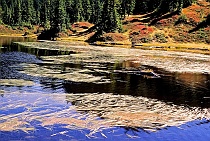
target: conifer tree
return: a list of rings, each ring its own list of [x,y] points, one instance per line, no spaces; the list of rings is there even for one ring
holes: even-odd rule
[[[66,24],[68,28],[70,28],[70,24],[74,22],[74,21],[73,17],[74,19],[73,13],[74,9],[73,11],[74,0],[66,0],[65,5],[66,3]]]
[[[13,16],[14,20],[14,24],[19,25],[21,25],[22,21],[22,16],[21,1],[20,0],[16,0],[14,4],[14,11]]]
[[[95,24],[102,30],[106,32],[112,32],[121,30],[121,20],[127,15],[134,13],[144,13],[153,12],[152,18],[159,16],[168,12],[172,12],[177,11],[181,13],[183,7],[188,6],[197,0],[0,0],[0,8],[1,6],[0,15],[0,20],[4,23],[10,25],[23,25],[42,24],[46,29],[50,29],[59,25],[60,25],[63,30],[67,27],[69,28],[71,23],[82,21],[87,21],[91,22]]]
[[[23,22],[24,22],[29,25],[33,24],[34,23],[34,19],[33,14],[34,13],[33,0],[23,0],[22,7],[22,18]]]
[[[58,4],[56,7],[55,13],[56,17],[55,15],[56,20],[55,24],[56,26],[60,26],[62,31],[63,30],[66,28],[66,20],[65,22],[66,18],[66,12],[64,2],[64,0],[58,0],[57,3],[58,1],[57,5]]]
[[[101,22],[101,19],[103,6],[102,2],[99,0],[91,0],[91,15],[90,22],[91,22],[96,24]]]
[[[84,19],[84,21],[90,21],[91,15],[91,8],[90,1],[88,0],[82,0],[82,4],[83,12],[82,10],[83,14],[82,15]]]
[[[3,22],[2,19],[3,11],[1,7],[1,4],[0,6],[0,24],[4,23]]]
[[[11,25],[12,23],[12,13],[10,8],[6,5],[4,9],[3,20],[4,23],[7,24]]]
[[[39,0],[34,0],[34,9],[35,15],[34,13],[35,17],[34,20],[35,18],[35,24],[38,24],[36,25],[40,24],[40,20],[41,10],[41,1]]]
[[[41,23],[46,29],[50,29],[51,25],[50,23],[50,19],[53,15],[50,14],[51,6],[51,1],[49,0],[43,0],[41,4],[40,20]]]
[[[74,21],[76,22],[80,21],[84,21],[84,19],[83,14],[84,10],[82,6],[82,0],[75,0],[74,5]]]
[[[10,24],[10,18],[11,14],[6,2],[6,0],[2,0],[1,3],[3,12],[2,17],[2,21],[6,24]]]
[[[103,31],[108,32],[120,31],[122,30],[121,22],[119,16],[119,14],[117,10],[118,0],[106,0],[103,7],[102,20],[102,27],[101,27]]]

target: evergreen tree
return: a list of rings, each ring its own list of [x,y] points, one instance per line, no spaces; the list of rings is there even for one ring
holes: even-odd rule
[[[120,9],[121,16],[122,14],[124,18],[127,13],[129,15],[132,14],[135,7],[135,5],[136,1],[134,0],[121,0],[121,11]]]
[[[74,22],[84,21],[84,19],[83,14],[84,10],[82,6],[82,0],[75,0],[74,3],[74,13],[73,11],[74,17]]]
[[[35,16],[34,20],[35,18],[35,23],[36,25],[40,24],[40,19],[41,11],[40,13],[41,9],[41,1],[39,0],[34,0],[34,8]]]
[[[66,28],[70,28],[70,24],[81,21],[88,21],[98,25],[99,29],[107,32],[120,31],[122,27],[121,20],[127,15],[133,14],[146,13],[153,12],[151,18],[157,17],[168,12],[172,12],[176,11],[181,12],[183,7],[188,6],[197,0],[0,0],[0,21],[6,24],[11,25],[26,25],[30,27],[31,25],[36,24],[36,25],[41,24],[47,29],[49,29],[60,26],[63,30]]]
[[[102,27],[101,27],[103,31],[108,32],[113,32],[117,30],[117,31],[121,31],[122,29],[121,20],[120,22],[119,14],[117,10],[117,6],[119,3],[119,1],[117,0],[106,0],[103,7],[102,20]]]
[[[47,29],[50,29],[51,28],[50,23],[51,20],[50,19],[53,15],[50,14],[51,6],[51,1],[49,0],[43,0],[41,4],[40,20],[41,24]]]
[[[14,11],[13,16],[14,20],[14,24],[19,25],[21,25],[22,19],[22,14],[21,5],[21,1],[20,0],[16,0],[14,6]]]
[[[90,1],[88,0],[82,0],[82,6],[83,10],[82,13],[83,11],[82,15],[84,19],[84,21],[90,21],[91,15],[91,8]]]
[[[70,28],[70,24],[74,22],[74,17],[73,13],[74,9],[73,10],[74,0],[66,0],[65,4],[66,2],[66,24],[68,28]]]
[[[12,25],[12,13],[10,8],[6,5],[4,9],[5,9],[3,15],[3,22],[6,24]]]
[[[102,2],[99,0],[92,0],[91,3],[91,15],[90,22],[95,23],[95,24],[100,23],[102,19],[101,20],[103,6]]]
[[[34,0],[23,0],[22,5],[22,19],[25,24],[30,25],[34,23],[35,22],[34,15],[34,9],[33,4],[34,6],[33,1]]]
[[[54,12],[55,16],[55,22],[54,20],[55,26],[60,26],[62,31],[63,30],[66,28],[66,20],[65,22],[66,18],[66,12],[64,2],[64,0],[58,0],[57,3],[57,5],[55,9],[55,14]]]
[[[2,23],[2,19],[3,11],[0,5],[0,25]]]

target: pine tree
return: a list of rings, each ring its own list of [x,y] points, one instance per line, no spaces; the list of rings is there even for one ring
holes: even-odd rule
[[[35,23],[36,25],[40,24],[40,19],[41,11],[40,13],[41,9],[41,1],[39,0],[34,0],[34,10],[35,14],[34,12],[35,17],[34,20],[35,18]]]
[[[102,14],[103,5],[102,2],[99,0],[91,0],[91,15],[90,22],[95,23],[95,24],[100,23],[102,19],[101,20]]]
[[[119,14],[117,10],[117,5],[119,4],[118,0],[109,0],[105,1],[103,8],[102,19],[102,27],[101,27],[103,31],[108,32],[113,32],[117,30],[117,31],[121,31],[122,29],[121,21],[119,17]]]
[[[14,24],[19,25],[21,25],[22,21],[22,16],[21,1],[20,0],[16,0],[14,6],[14,11],[13,16],[14,20]]]
[[[51,1],[49,0],[43,0],[40,7],[41,9],[40,16],[40,20],[41,24],[46,28],[44,29],[50,29],[51,27],[51,23],[50,25],[51,17],[54,15],[50,14],[51,12],[50,13],[51,7]]]
[[[168,12],[172,12],[177,11],[181,13],[183,7],[188,6],[197,0],[0,0],[0,8],[1,6],[0,15],[0,20],[4,23],[10,25],[26,25],[30,26],[34,24],[41,24],[47,29],[49,29],[60,25],[62,29],[69,28],[71,23],[82,21],[86,21],[91,22],[98,25],[101,25],[100,29],[107,32],[120,31],[122,26],[121,21],[125,16],[133,13],[143,13],[154,12],[151,14],[156,15],[151,18],[159,16]]]
[[[34,13],[33,0],[23,0],[22,5],[22,18],[23,22],[27,25],[29,25],[33,24],[35,20],[34,19],[34,14],[33,16]]]
[[[1,4],[0,6],[0,23],[1,25],[3,21],[2,20],[3,11],[1,7]]]
[[[73,9],[74,1],[72,0],[66,0],[65,5],[66,3],[66,8],[65,6],[66,10],[66,22],[67,28],[70,28],[70,24],[73,23],[74,20],[72,19],[74,18],[73,13]]]
[[[83,10],[82,13],[83,11],[82,15],[84,19],[84,21],[90,21],[91,15],[91,8],[90,1],[88,0],[82,0],[82,6]]]
[[[76,22],[80,21],[84,21],[84,19],[83,14],[84,10],[82,6],[82,0],[75,0],[74,5],[74,21]]]
[[[135,0],[127,0],[127,7],[126,12],[128,15],[132,14],[135,7]]]
[[[54,14],[57,15],[55,17],[57,18],[56,25],[61,27],[61,31],[62,30],[66,29],[66,20],[65,22],[66,18],[66,12],[64,2],[64,0],[58,0],[57,10],[55,11],[58,12]]]

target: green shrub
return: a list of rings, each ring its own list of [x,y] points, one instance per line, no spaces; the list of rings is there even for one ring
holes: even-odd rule
[[[165,33],[157,32],[159,33],[155,33],[154,37],[152,38],[154,38],[156,42],[165,43],[167,42],[167,40],[164,34]]]
[[[33,25],[32,25],[29,23],[22,22],[24,23],[20,24],[24,27],[27,27],[29,29],[33,29],[34,28]]]
[[[36,32],[37,33],[41,33],[45,30],[44,29],[43,27],[39,27]]]
[[[3,24],[3,22],[0,18],[0,24]]]
[[[152,42],[152,39],[150,38],[144,37],[140,39],[140,42],[143,43],[148,43]]]
[[[183,15],[180,15],[175,23],[175,25],[183,23],[185,23],[183,24],[187,23],[188,19],[186,16],[187,15],[181,14]]]
[[[69,23],[66,24],[66,29],[70,29],[71,31],[72,27],[70,23]]]
[[[45,30],[50,30],[51,26],[49,21],[47,21],[44,25]]]
[[[207,39],[205,40],[207,44],[210,44],[210,36],[209,38],[205,38]]]
[[[22,31],[25,29],[21,26],[19,26],[18,29]]]
[[[11,29],[12,27],[10,25],[6,25],[5,27]]]
[[[197,34],[197,38],[200,40],[204,40],[208,37],[204,30],[202,29],[200,29]]]
[[[12,30],[17,30],[17,27],[16,26],[12,26]]]

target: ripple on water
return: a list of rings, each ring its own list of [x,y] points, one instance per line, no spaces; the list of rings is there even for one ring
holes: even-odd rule
[[[47,47],[56,49],[62,47],[70,51],[77,52],[80,54],[41,57],[42,60],[37,59],[36,56],[25,53],[15,52],[4,53],[0,55],[0,61],[4,68],[8,68],[5,72],[5,79],[0,79],[0,101],[0,135],[2,140],[11,139],[17,140],[21,138],[26,139],[48,140],[52,139],[77,139],[90,140],[94,138],[112,140],[112,139],[129,140],[132,138],[150,140],[181,140],[187,135],[197,136],[191,140],[198,140],[197,133],[201,134],[200,129],[205,133],[209,131],[209,109],[183,106],[146,97],[125,95],[126,91],[137,93],[142,93],[149,97],[151,91],[157,93],[159,89],[154,89],[156,85],[164,79],[153,80],[142,78],[136,75],[135,70],[129,74],[129,63],[134,65],[130,68],[135,68],[135,64],[138,64],[137,69],[144,64],[150,66],[156,66],[171,71],[187,71],[195,71],[201,72],[199,68],[203,71],[210,70],[208,65],[209,61],[208,56],[179,53],[170,53],[160,51],[158,56],[156,51],[147,51],[131,49],[101,48],[90,46],[86,47],[78,46],[65,48],[66,44],[49,43],[22,43],[35,47]],[[176,79],[181,81],[180,85],[188,85],[193,91],[196,86],[195,81],[206,81],[206,78],[195,76],[192,82],[192,75],[186,75],[176,75]],[[111,93],[107,93],[105,88],[111,88]],[[209,139],[209,136],[198,137],[201,139]],[[15,79],[6,78],[15,74]],[[107,86],[100,83],[107,80]],[[186,60],[189,56],[193,61]],[[173,81],[171,75],[168,81]],[[120,65],[124,61],[124,68]],[[75,89],[74,93],[70,93],[72,89]],[[92,93],[85,93],[88,89]],[[140,91],[135,91],[137,86]],[[70,91],[68,94],[66,86]],[[145,88],[141,86],[145,83]],[[121,69],[117,72],[112,71]],[[133,83],[128,85],[132,80]],[[11,74],[7,71],[11,70]],[[82,89],[83,93],[79,92]],[[122,92],[117,91],[120,89]]]

